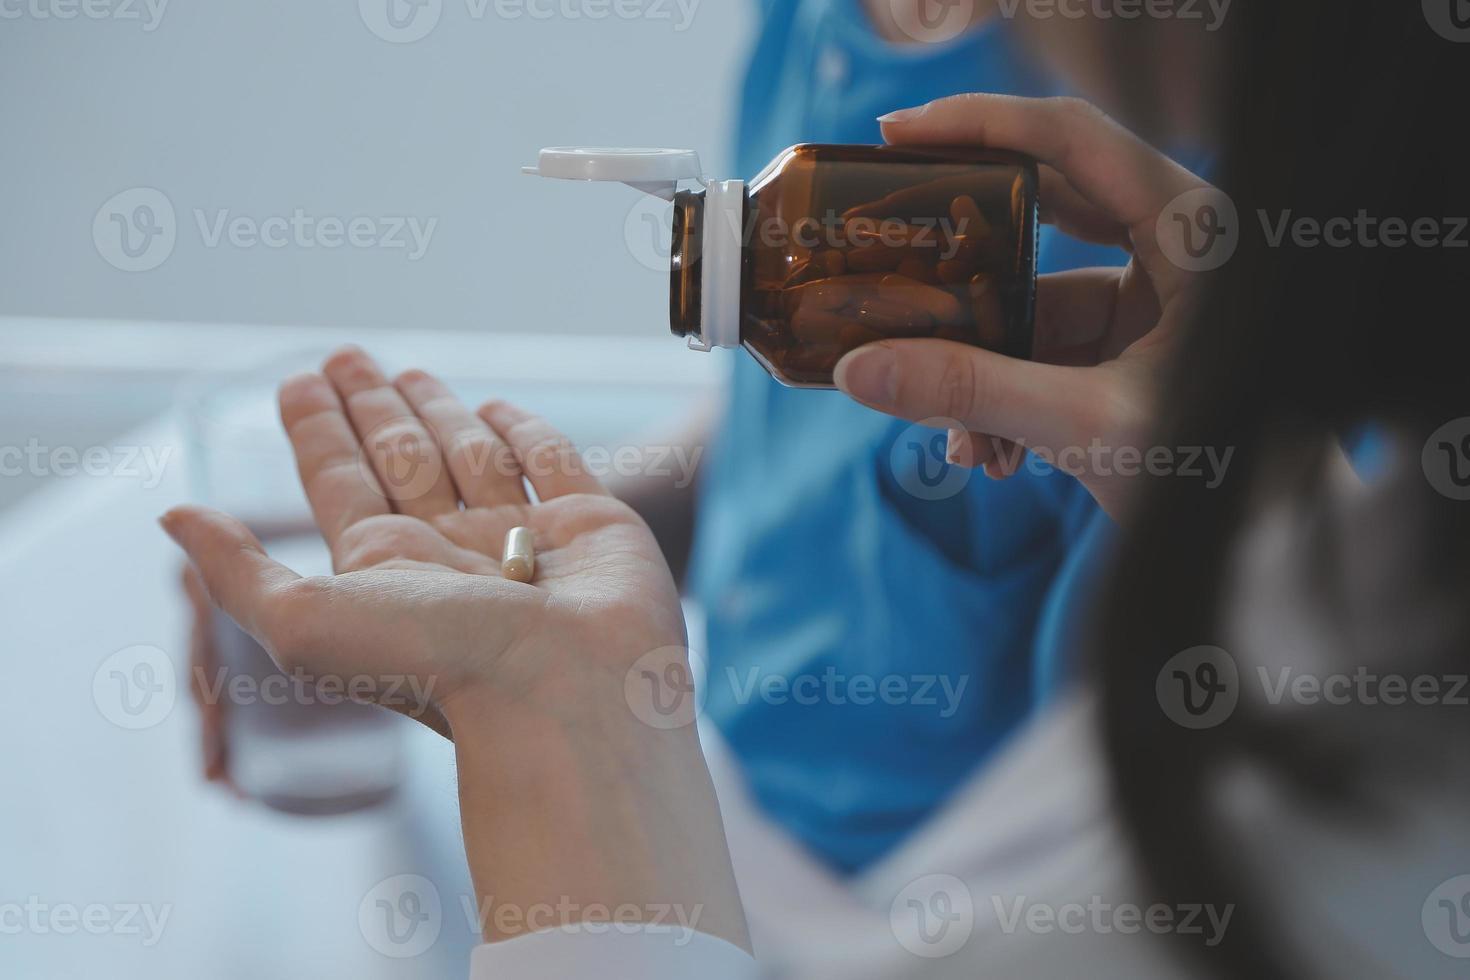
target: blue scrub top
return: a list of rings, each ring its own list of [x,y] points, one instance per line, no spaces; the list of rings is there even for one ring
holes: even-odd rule
[[[1051,673],[1032,657],[1044,616],[1066,605],[1050,592],[1060,573],[1081,565],[1073,545],[1100,515],[1074,479],[1034,465],[1000,482],[944,464],[944,436],[865,409],[838,393],[784,389],[745,354],[736,357],[729,409],[705,470],[690,584],[708,613],[708,712],[743,762],[754,794],[769,815],[832,867],[851,872],[882,856],[929,815],[1028,716]],[[766,0],[759,40],[745,81],[738,130],[738,172],[750,178],[784,147],[799,142],[877,143],[879,114],[967,90],[1050,96],[1058,90],[1023,59],[999,20],[944,45],[893,46],[873,34],[860,0]],[[1073,243],[1044,228],[1039,251],[1043,271],[1123,263],[1121,252]]]

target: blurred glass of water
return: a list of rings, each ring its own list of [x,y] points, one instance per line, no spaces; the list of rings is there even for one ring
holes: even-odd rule
[[[370,807],[391,798],[401,778],[405,719],[386,709],[346,700],[346,692],[363,679],[296,677],[280,671],[263,648],[223,613],[215,609],[210,627],[218,662],[202,679],[206,695],[222,698],[225,715],[226,755],[230,778],[242,793],[279,811],[308,815],[340,814]],[[325,352],[306,352],[225,376],[196,377],[184,386],[179,401],[194,501],[231,513],[250,526],[272,557],[302,575],[328,574],[332,571],[330,553],[314,525],[276,405],[276,386],[293,373],[317,369]],[[372,678],[374,684],[389,684],[393,679]]]

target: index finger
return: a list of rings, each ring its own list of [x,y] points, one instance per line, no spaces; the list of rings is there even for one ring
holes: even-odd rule
[[[335,556],[336,542],[346,529],[365,518],[392,513],[385,492],[373,482],[377,479],[360,461],[360,445],[336,392],[323,376],[305,373],[284,381],[279,392],[280,415],[295,454],[300,478],[318,527]]]
[[[1035,99],[979,93],[954,96],[880,117],[884,138],[892,144],[969,144],[1018,151],[1034,157],[1058,171],[1079,194],[1111,219],[1129,227],[1136,242],[1154,242],[1156,219],[1170,201],[1189,190],[1208,186],[1205,182],[1116,123],[1089,103],[1071,98]]]

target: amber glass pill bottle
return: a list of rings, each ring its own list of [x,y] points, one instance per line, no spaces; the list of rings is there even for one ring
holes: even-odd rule
[[[936,338],[976,345],[1026,359],[1032,348],[1038,210],[1036,164],[1023,156],[970,148],[806,145],[786,149],[753,181],[703,179],[696,154],[688,151],[552,147],[528,173],[573,179],[621,181],[671,203],[670,314],[672,331],[698,350],[744,346],[779,382],[796,387],[831,388],[833,366],[851,349],[883,338]]]

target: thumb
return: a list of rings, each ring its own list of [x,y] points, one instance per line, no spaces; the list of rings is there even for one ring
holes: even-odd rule
[[[299,580],[300,576],[267,556],[258,539],[242,522],[220,512],[200,507],[185,506],[172,509],[160,518],[160,525],[186,553],[198,572],[209,598],[250,634],[269,648],[266,637],[278,603],[281,588]]]
[[[855,400],[884,413],[917,422],[943,421],[971,431],[984,432],[1031,447],[1055,448],[1075,443],[1089,411],[1094,378],[1083,368],[1024,361],[960,343],[925,339],[879,341],[848,352],[836,366],[833,377],[838,388]]]

